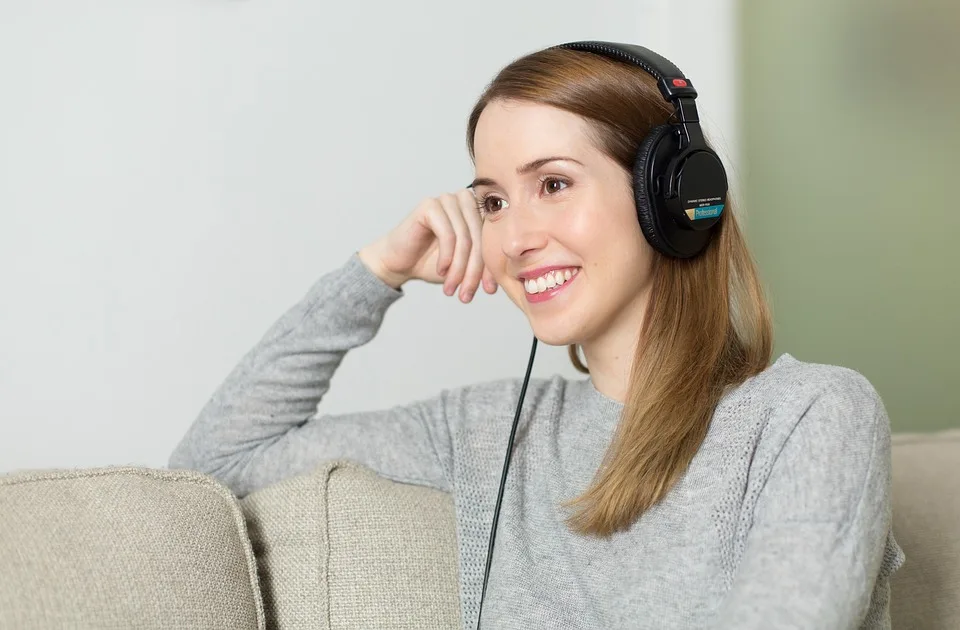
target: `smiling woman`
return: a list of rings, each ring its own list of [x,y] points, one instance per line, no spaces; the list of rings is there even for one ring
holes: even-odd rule
[[[805,363],[787,355],[771,361],[771,322],[758,275],[727,197],[722,166],[699,133],[692,83],[662,57],[638,46],[591,42],[539,51],[516,60],[495,76],[468,118],[468,147],[477,169],[472,187],[423,199],[395,228],[316,281],[300,302],[283,315],[219,387],[171,458],[171,466],[194,468],[219,477],[240,496],[332,458],[353,459],[394,480],[437,488],[453,494],[458,528],[461,607],[463,628],[718,628],[889,628],[889,578],[905,560],[890,527],[890,426],[882,401],[866,378],[846,368]],[[444,293],[469,303],[480,285],[490,294],[502,286],[542,343],[565,345],[587,378],[514,379],[467,385],[385,410],[332,414],[318,406],[346,352],[374,339],[388,309],[413,279],[443,285]],[[488,557],[502,453],[510,438],[512,446],[496,548]],[[515,435],[508,426],[519,392],[527,393]]]
[[[638,68],[599,56],[555,48],[515,63],[501,71],[475,107],[468,121],[468,148],[481,176],[474,182],[485,218],[481,242],[485,266],[529,319],[536,338],[552,345],[569,345],[573,359],[581,346],[595,387],[610,398],[627,401],[621,423],[622,437],[610,446],[606,471],[578,502],[582,510],[570,523],[581,532],[606,534],[626,527],[668,492],[699,449],[718,399],[726,388],[762,371],[769,363],[772,333],[770,319],[757,274],[733,213],[729,212],[699,256],[682,259],[660,255],[642,234],[632,180],[639,150],[653,130],[668,121],[675,109],[660,95],[656,79]],[[533,308],[522,284],[509,280],[544,264],[583,269],[576,287],[545,307]],[[569,159],[541,158],[527,162],[531,153],[574,156]],[[563,181],[560,191],[545,191],[544,181]],[[663,431],[663,418],[671,418],[669,432]]]

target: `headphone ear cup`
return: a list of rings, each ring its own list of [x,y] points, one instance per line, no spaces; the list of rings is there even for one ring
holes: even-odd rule
[[[636,210],[642,232],[648,243],[655,249],[661,253],[670,256],[677,255],[661,235],[663,229],[660,224],[661,217],[657,214],[658,210],[653,178],[659,175],[651,172],[650,167],[660,141],[671,132],[671,126],[666,124],[654,127],[641,144],[638,150],[633,169],[633,184]]]

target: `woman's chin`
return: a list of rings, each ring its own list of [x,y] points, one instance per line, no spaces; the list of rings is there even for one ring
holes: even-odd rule
[[[586,314],[581,310],[567,306],[559,310],[549,309],[542,311],[534,305],[518,304],[525,315],[533,333],[541,343],[553,346],[565,346],[576,343],[583,337],[583,319]],[[519,299],[526,301],[525,296]]]
[[[547,325],[543,322],[539,322],[531,320],[530,323],[534,334],[541,343],[552,346],[566,346],[577,342],[577,337],[571,327],[553,324]]]

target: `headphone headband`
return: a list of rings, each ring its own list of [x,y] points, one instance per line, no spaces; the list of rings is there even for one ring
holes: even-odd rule
[[[687,124],[700,122],[694,99],[698,96],[692,83],[675,64],[657,53],[639,45],[604,41],[579,41],[553,46],[557,48],[589,52],[631,64],[644,70],[657,80],[659,90],[664,99],[673,104],[676,109],[678,120],[683,127],[684,137],[681,142],[682,146],[690,142],[704,143],[699,129],[690,129]]]
[[[582,41],[566,43],[555,47],[596,53],[623,61],[639,67],[655,78],[658,82],[659,89],[666,100],[671,101],[681,97],[696,98],[697,93],[690,81],[675,64],[657,53],[639,45],[601,41]]]

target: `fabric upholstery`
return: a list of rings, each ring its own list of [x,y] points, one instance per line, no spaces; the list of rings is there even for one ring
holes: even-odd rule
[[[0,627],[21,630],[77,629],[168,630],[179,628],[263,629],[264,621],[254,559],[236,499],[224,486],[198,473],[129,467],[115,467],[80,470],[25,471],[0,477]]]
[[[327,494],[326,489],[329,472],[338,465],[330,461],[310,473],[289,478],[247,495],[240,501],[257,561],[268,630],[329,630],[328,562]]]
[[[427,487],[391,481],[362,466],[344,465],[331,472],[328,490],[328,520],[331,630],[367,630],[371,628],[389,628],[399,630],[451,630],[460,627],[460,605],[455,518],[452,497],[447,493]]]
[[[458,628],[460,617],[456,535],[452,497],[436,489],[392,481],[355,462],[334,459],[309,472],[251,493],[241,501],[260,569],[260,578],[269,630],[367,630],[374,628],[422,630],[448,630]]]
[[[955,630],[960,628],[960,429],[931,434],[895,434],[893,440],[893,506],[894,532],[906,556],[906,561],[891,581],[891,613],[893,630]]]
[[[376,628],[442,630],[458,628],[460,619],[455,521],[451,496],[436,489],[392,481],[357,463],[337,459],[249,495],[240,502],[213,478],[193,472],[130,467],[22,472],[0,477],[0,627],[27,630],[54,628],[249,628],[277,630],[354,630]],[[960,429],[933,434],[894,434],[893,443],[894,532],[908,559],[892,580],[891,610],[894,630],[943,630],[960,628]]]

